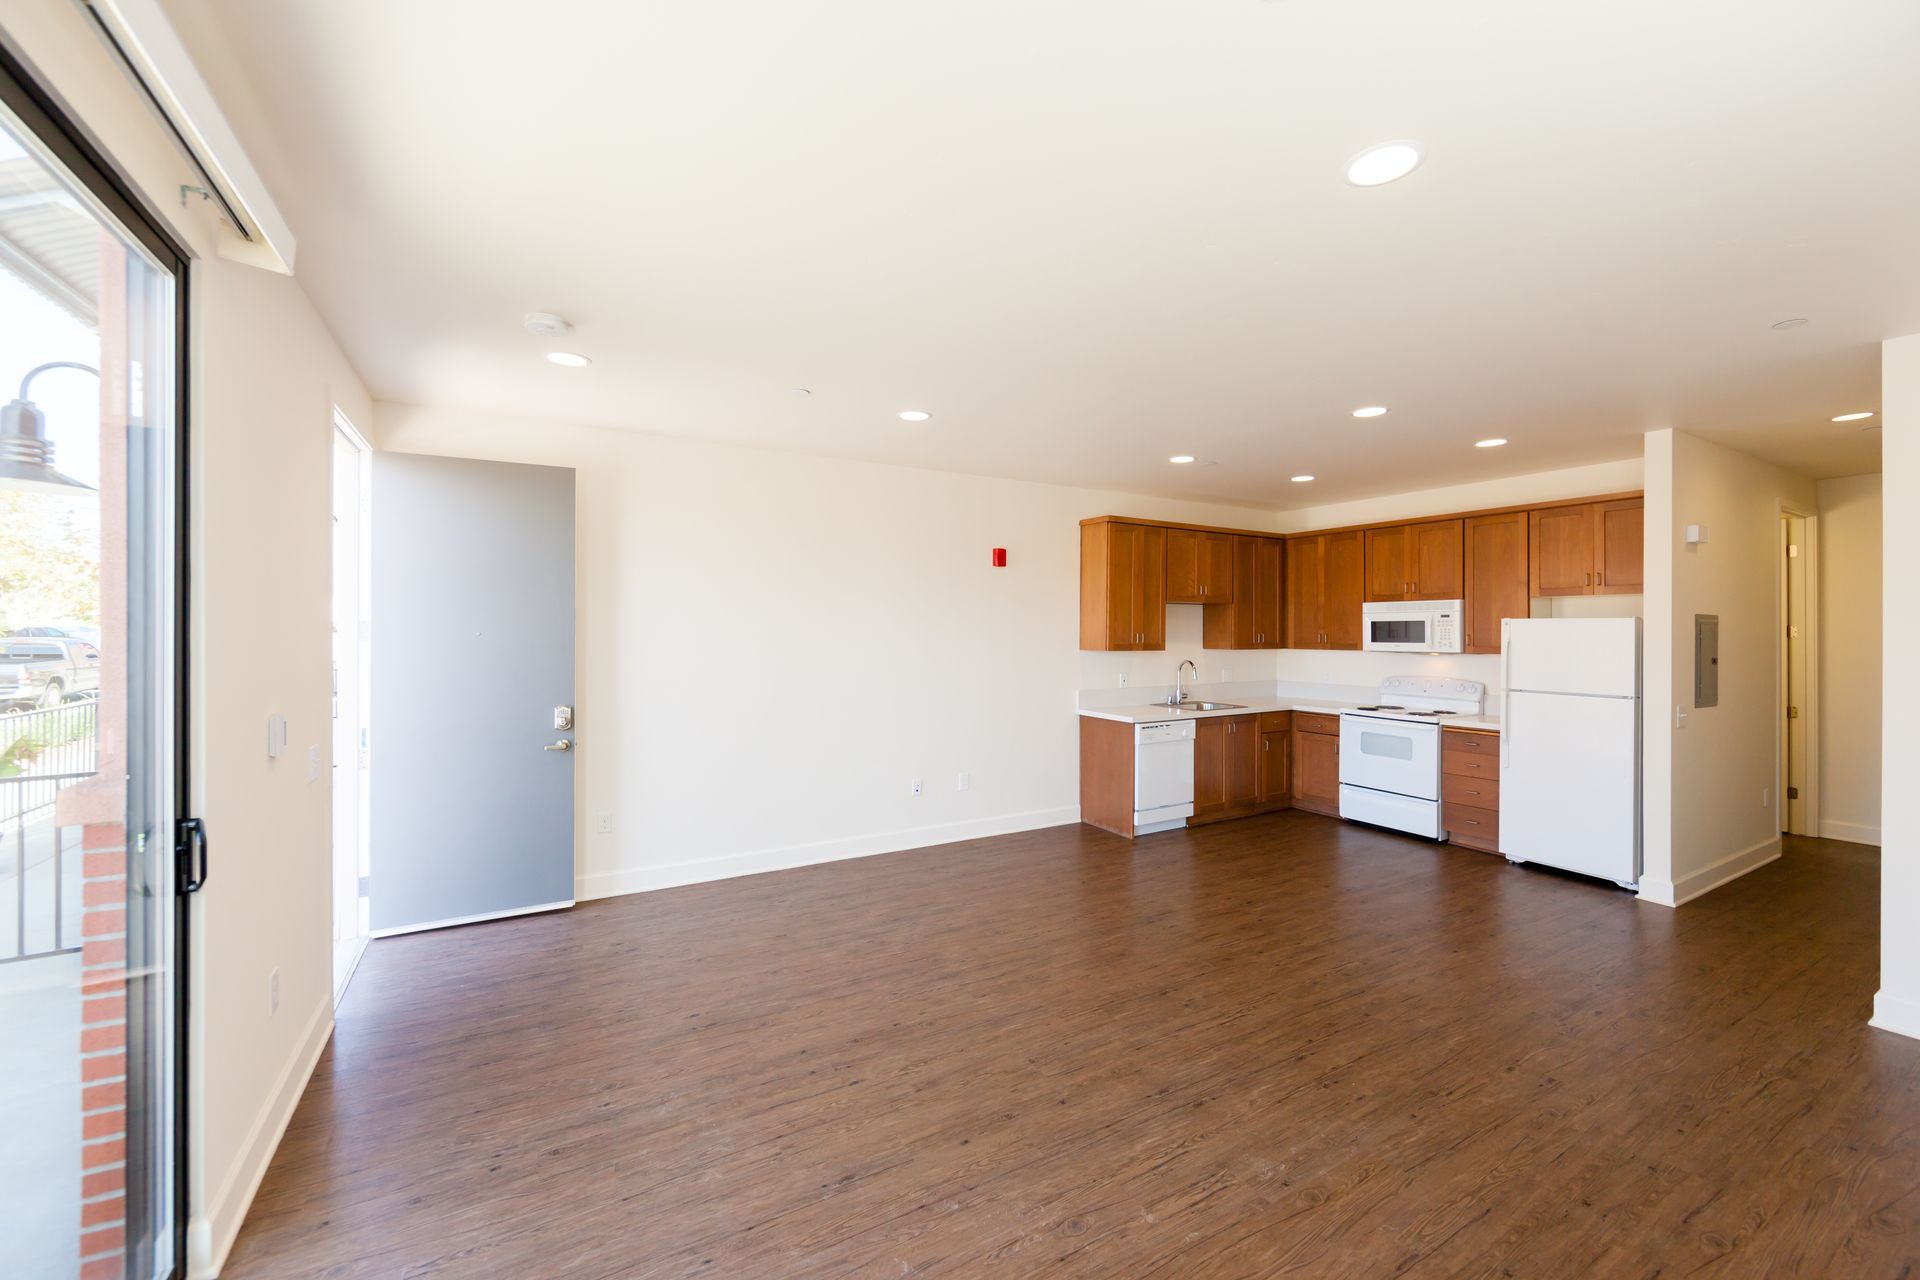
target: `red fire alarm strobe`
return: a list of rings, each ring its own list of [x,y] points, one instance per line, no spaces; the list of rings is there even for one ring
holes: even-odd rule
[[[1007,563],[1007,553],[1005,548],[994,548],[991,554],[993,567],[1006,567]]]

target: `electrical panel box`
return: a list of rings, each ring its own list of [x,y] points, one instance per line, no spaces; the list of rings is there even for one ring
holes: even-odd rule
[[[1717,615],[1700,614],[1695,616],[1695,642],[1694,665],[1695,681],[1694,704],[1696,708],[1715,707],[1718,703],[1718,638],[1719,620]]]

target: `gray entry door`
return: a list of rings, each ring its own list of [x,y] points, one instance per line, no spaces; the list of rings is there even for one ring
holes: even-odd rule
[[[556,726],[556,710],[574,704],[575,473],[570,469],[378,452],[372,457],[369,799],[372,932],[387,934],[573,905],[574,895],[574,731]]]

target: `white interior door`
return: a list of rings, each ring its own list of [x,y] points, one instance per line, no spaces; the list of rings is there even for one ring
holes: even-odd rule
[[[556,709],[574,707],[574,472],[569,469],[379,452],[372,466],[372,622],[370,745],[371,913],[374,934],[395,933],[571,905],[574,898],[574,727],[556,727]]]

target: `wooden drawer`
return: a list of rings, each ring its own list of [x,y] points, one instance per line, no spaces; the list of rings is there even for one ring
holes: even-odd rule
[[[1340,727],[1339,716],[1304,712],[1292,712],[1292,726],[1296,731],[1334,735],[1338,735]]]
[[[1445,775],[1470,777],[1498,783],[1500,769],[1498,754],[1483,754],[1446,750],[1442,754],[1443,784]]]
[[[1498,851],[1498,814],[1496,810],[1486,809],[1445,801],[1442,807],[1442,825],[1455,842],[1490,851]]]
[[[1498,734],[1471,730],[1445,729],[1442,736],[1443,749],[1445,752],[1499,757],[1499,739]]]
[[[1499,805],[1499,786],[1497,776],[1487,777],[1459,774],[1442,774],[1442,801],[1448,803],[1454,803],[1497,812]]]
[[[1283,711],[1262,713],[1260,719],[1260,728],[1261,732],[1285,731],[1291,727],[1292,713]]]

